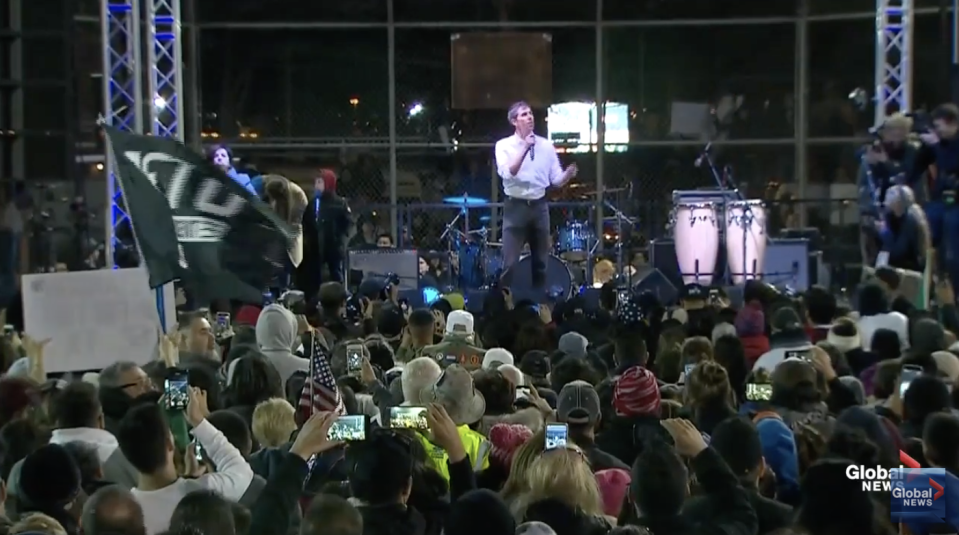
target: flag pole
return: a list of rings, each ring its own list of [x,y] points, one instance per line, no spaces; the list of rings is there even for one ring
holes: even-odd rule
[[[115,151],[113,150],[112,139],[110,133],[102,115],[97,122],[104,134],[106,149],[106,153],[112,164],[116,177],[120,176],[118,163]],[[142,247],[141,247],[124,187],[122,179],[116,178],[115,181],[120,190],[121,197],[127,212],[127,221],[129,222],[135,243],[143,263]],[[155,289],[158,297],[156,310],[157,310],[159,325],[164,333],[167,334],[167,330],[165,314],[165,308],[162,298],[163,284]],[[147,270],[145,264],[143,269]]]

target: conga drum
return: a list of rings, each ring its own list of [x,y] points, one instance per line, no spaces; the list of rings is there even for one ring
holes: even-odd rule
[[[718,257],[720,237],[716,206],[712,203],[679,203],[674,206],[672,218],[673,231],[678,265],[684,284],[700,284],[706,286],[711,285]]]
[[[742,284],[747,280],[761,278],[764,266],[767,241],[766,232],[766,216],[763,202],[758,200],[728,202],[726,209],[726,229],[725,236],[728,264],[734,284]]]

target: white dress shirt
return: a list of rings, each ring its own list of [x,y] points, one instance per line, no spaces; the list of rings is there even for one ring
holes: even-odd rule
[[[549,140],[540,136],[535,136],[536,140],[533,149],[535,158],[531,158],[529,154],[525,156],[516,175],[511,175],[509,167],[515,157],[526,150],[526,142],[515,134],[497,141],[495,148],[495,155],[497,170],[503,182],[504,193],[509,197],[527,200],[535,200],[545,197],[547,187],[560,184],[563,179],[563,172],[555,148]]]

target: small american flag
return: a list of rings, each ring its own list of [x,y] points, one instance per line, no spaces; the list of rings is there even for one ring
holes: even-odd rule
[[[318,342],[317,337],[314,333],[311,337],[312,347],[310,369],[310,375],[302,388],[299,404],[300,409],[306,417],[318,412],[333,412],[338,415],[346,415],[346,410],[325,350]]]

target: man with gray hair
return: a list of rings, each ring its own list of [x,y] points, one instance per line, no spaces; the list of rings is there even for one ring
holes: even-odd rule
[[[497,171],[502,180],[505,196],[503,212],[503,283],[508,286],[516,275],[510,269],[519,259],[524,246],[529,244],[531,260],[533,300],[542,304],[546,295],[546,267],[548,259],[551,233],[546,192],[548,187],[562,187],[577,175],[577,167],[575,163],[563,170],[555,149],[549,140],[534,133],[534,117],[530,106],[524,102],[518,102],[509,107],[508,119],[514,130],[513,135],[499,140],[495,146],[495,158]]]
[[[118,423],[126,413],[127,409],[133,404],[134,400],[155,392],[154,384],[148,375],[138,364],[128,361],[119,361],[108,366],[102,370],[98,378],[98,394],[103,410],[106,430],[112,433]]]
[[[879,227],[882,244],[882,251],[888,253],[888,266],[920,272],[924,269],[927,250],[932,246],[925,214],[920,206],[916,204],[913,192],[907,185],[895,185],[887,190],[884,203],[886,210],[885,216]]]
[[[87,499],[83,507],[81,518],[82,531],[86,535],[146,535],[142,508],[130,491],[119,486],[109,486],[100,489]]]

